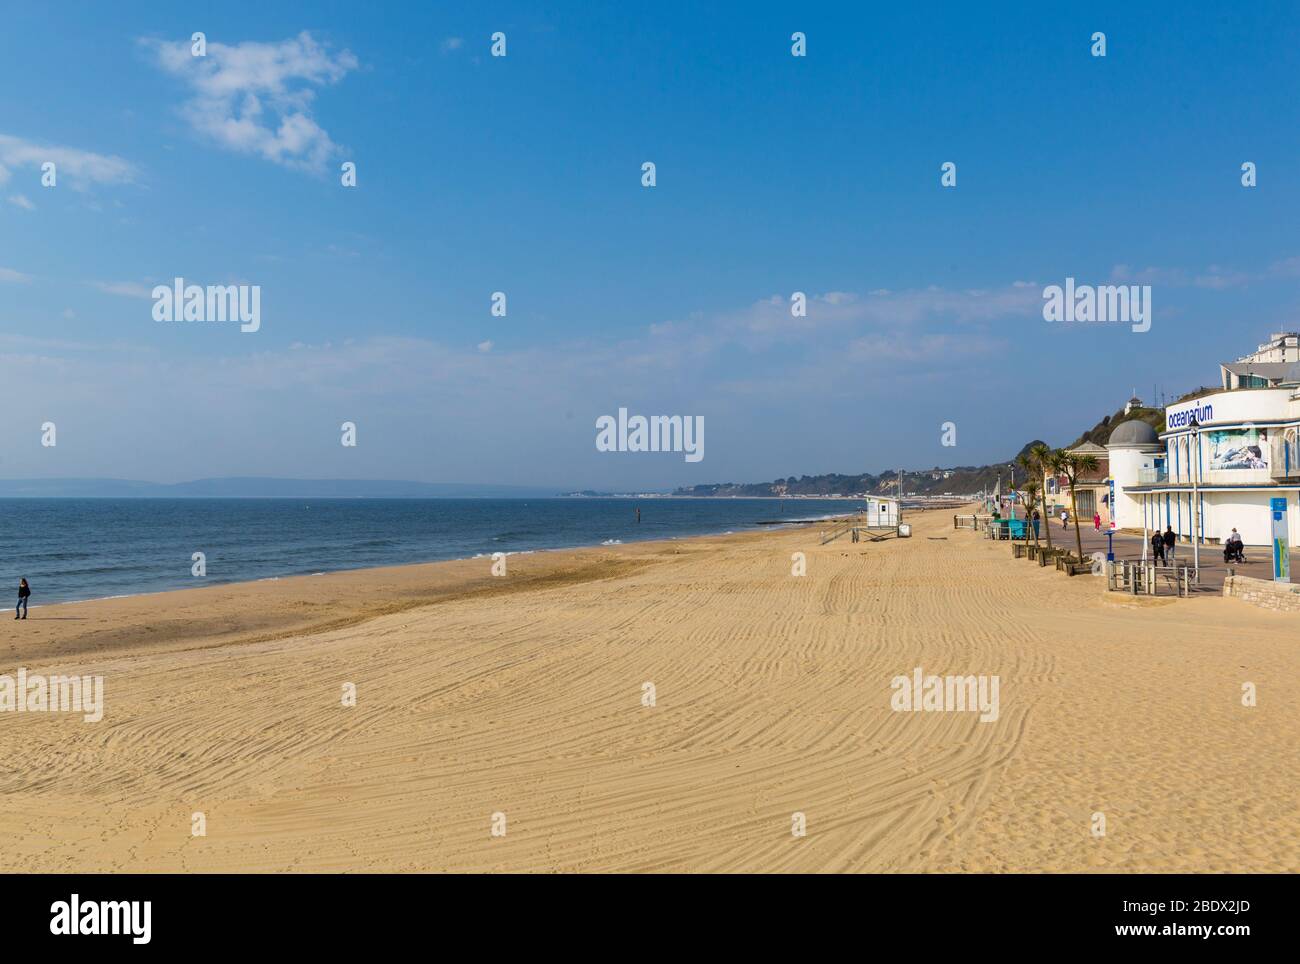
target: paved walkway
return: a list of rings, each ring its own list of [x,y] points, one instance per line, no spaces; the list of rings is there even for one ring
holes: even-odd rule
[[[1200,554],[1200,579],[1199,590],[1220,593],[1229,567],[1223,563],[1222,546],[1217,544],[1201,545]],[[1237,574],[1264,579],[1272,579],[1272,553],[1267,547],[1247,546],[1245,550],[1246,563],[1231,566]],[[1115,560],[1142,561],[1143,536],[1118,532],[1113,536]],[[1106,531],[1096,532],[1090,522],[1084,525],[1081,521],[1080,530],[1085,557],[1096,551],[1107,552]],[[1073,551],[1076,545],[1073,521],[1064,531],[1058,520],[1051,528],[1052,545]],[[1193,565],[1193,548],[1190,543],[1180,541],[1176,546],[1175,565]],[[1300,553],[1292,552],[1291,559],[1293,581],[1300,581]],[[1040,543],[1045,541],[1045,534],[1040,527]]]

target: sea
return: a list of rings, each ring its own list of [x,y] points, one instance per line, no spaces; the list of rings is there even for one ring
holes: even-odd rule
[[[829,518],[858,510],[860,502],[847,499],[566,498],[512,499],[167,499],[0,499],[0,587],[9,586],[15,598],[19,577],[26,577],[32,589],[31,605],[149,593],[223,583],[464,558],[716,534]],[[204,553],[205,577],[193,576],[194,553]]]

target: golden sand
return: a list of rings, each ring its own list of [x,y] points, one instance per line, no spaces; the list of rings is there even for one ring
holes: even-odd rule
[[[7,871],[1300,871],[1297,749],[1300,745],[1300,638],[1294,618],[1218,598],[1135,602],[1102,593],[1098,578],[1066,576],[1011,558],[1007,547],[951,530],[951,514],[913,514],[913,539],[818,545],[816,528],[510,557],[508,577],[492,578],[489,559],[298,578],[35,609],[25,624],[7,620],[0,670],[104,676],[105,719],[91,725],[73,713],[0,713],[0,869]],[[926,673],[999,676],[1000,718],[988,724],[969,712],[892,712],[890,681],[919,665]],[[807,575],[791,576],[793,552],[807,553]],[[791,835],[793,812],[806,814],[807,836]],[[191,836],[192,813],[204,813],[207,836]],[[1258,706],[1242,706],[1244,682],[1257,686]],[[491,836],[493,813],[505,814],[505,837]],[[356,684],[357,706],[341,705],[346,682]],[[1105,814],[1106,836],[1091,833],[1095,813]],[[655,706],[642,705],[645,682],[655,685]]]

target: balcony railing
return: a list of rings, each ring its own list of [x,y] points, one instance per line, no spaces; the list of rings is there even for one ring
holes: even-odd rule
[[[1143,485],[1162,484],[1169,482],[1167,469],[1163,468],[1154,468],[1152,469],[1140,469],[1138,482]]]

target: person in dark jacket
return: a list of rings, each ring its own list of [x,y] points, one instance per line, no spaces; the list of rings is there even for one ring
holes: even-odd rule
[[[1175,548],[1177,539],[1173,531],[1171,526],[1168,525],[1163,535],[1163,541],[1165,549],[1165,555],[1170,566],[1175,565]]]
[[[1150,538],[1150,543],[1152,554],[1152,564],[1163,564],[1164,560],[1164,541],[1161,533],[1157,529]]]
[[[15,611],[15,619],[27,619],[27,614],[28,599],[31,594],[29,584],[25,578],[21,578],[18,593],[18,600]],[[21,617],[18,615],[21,609]]]

